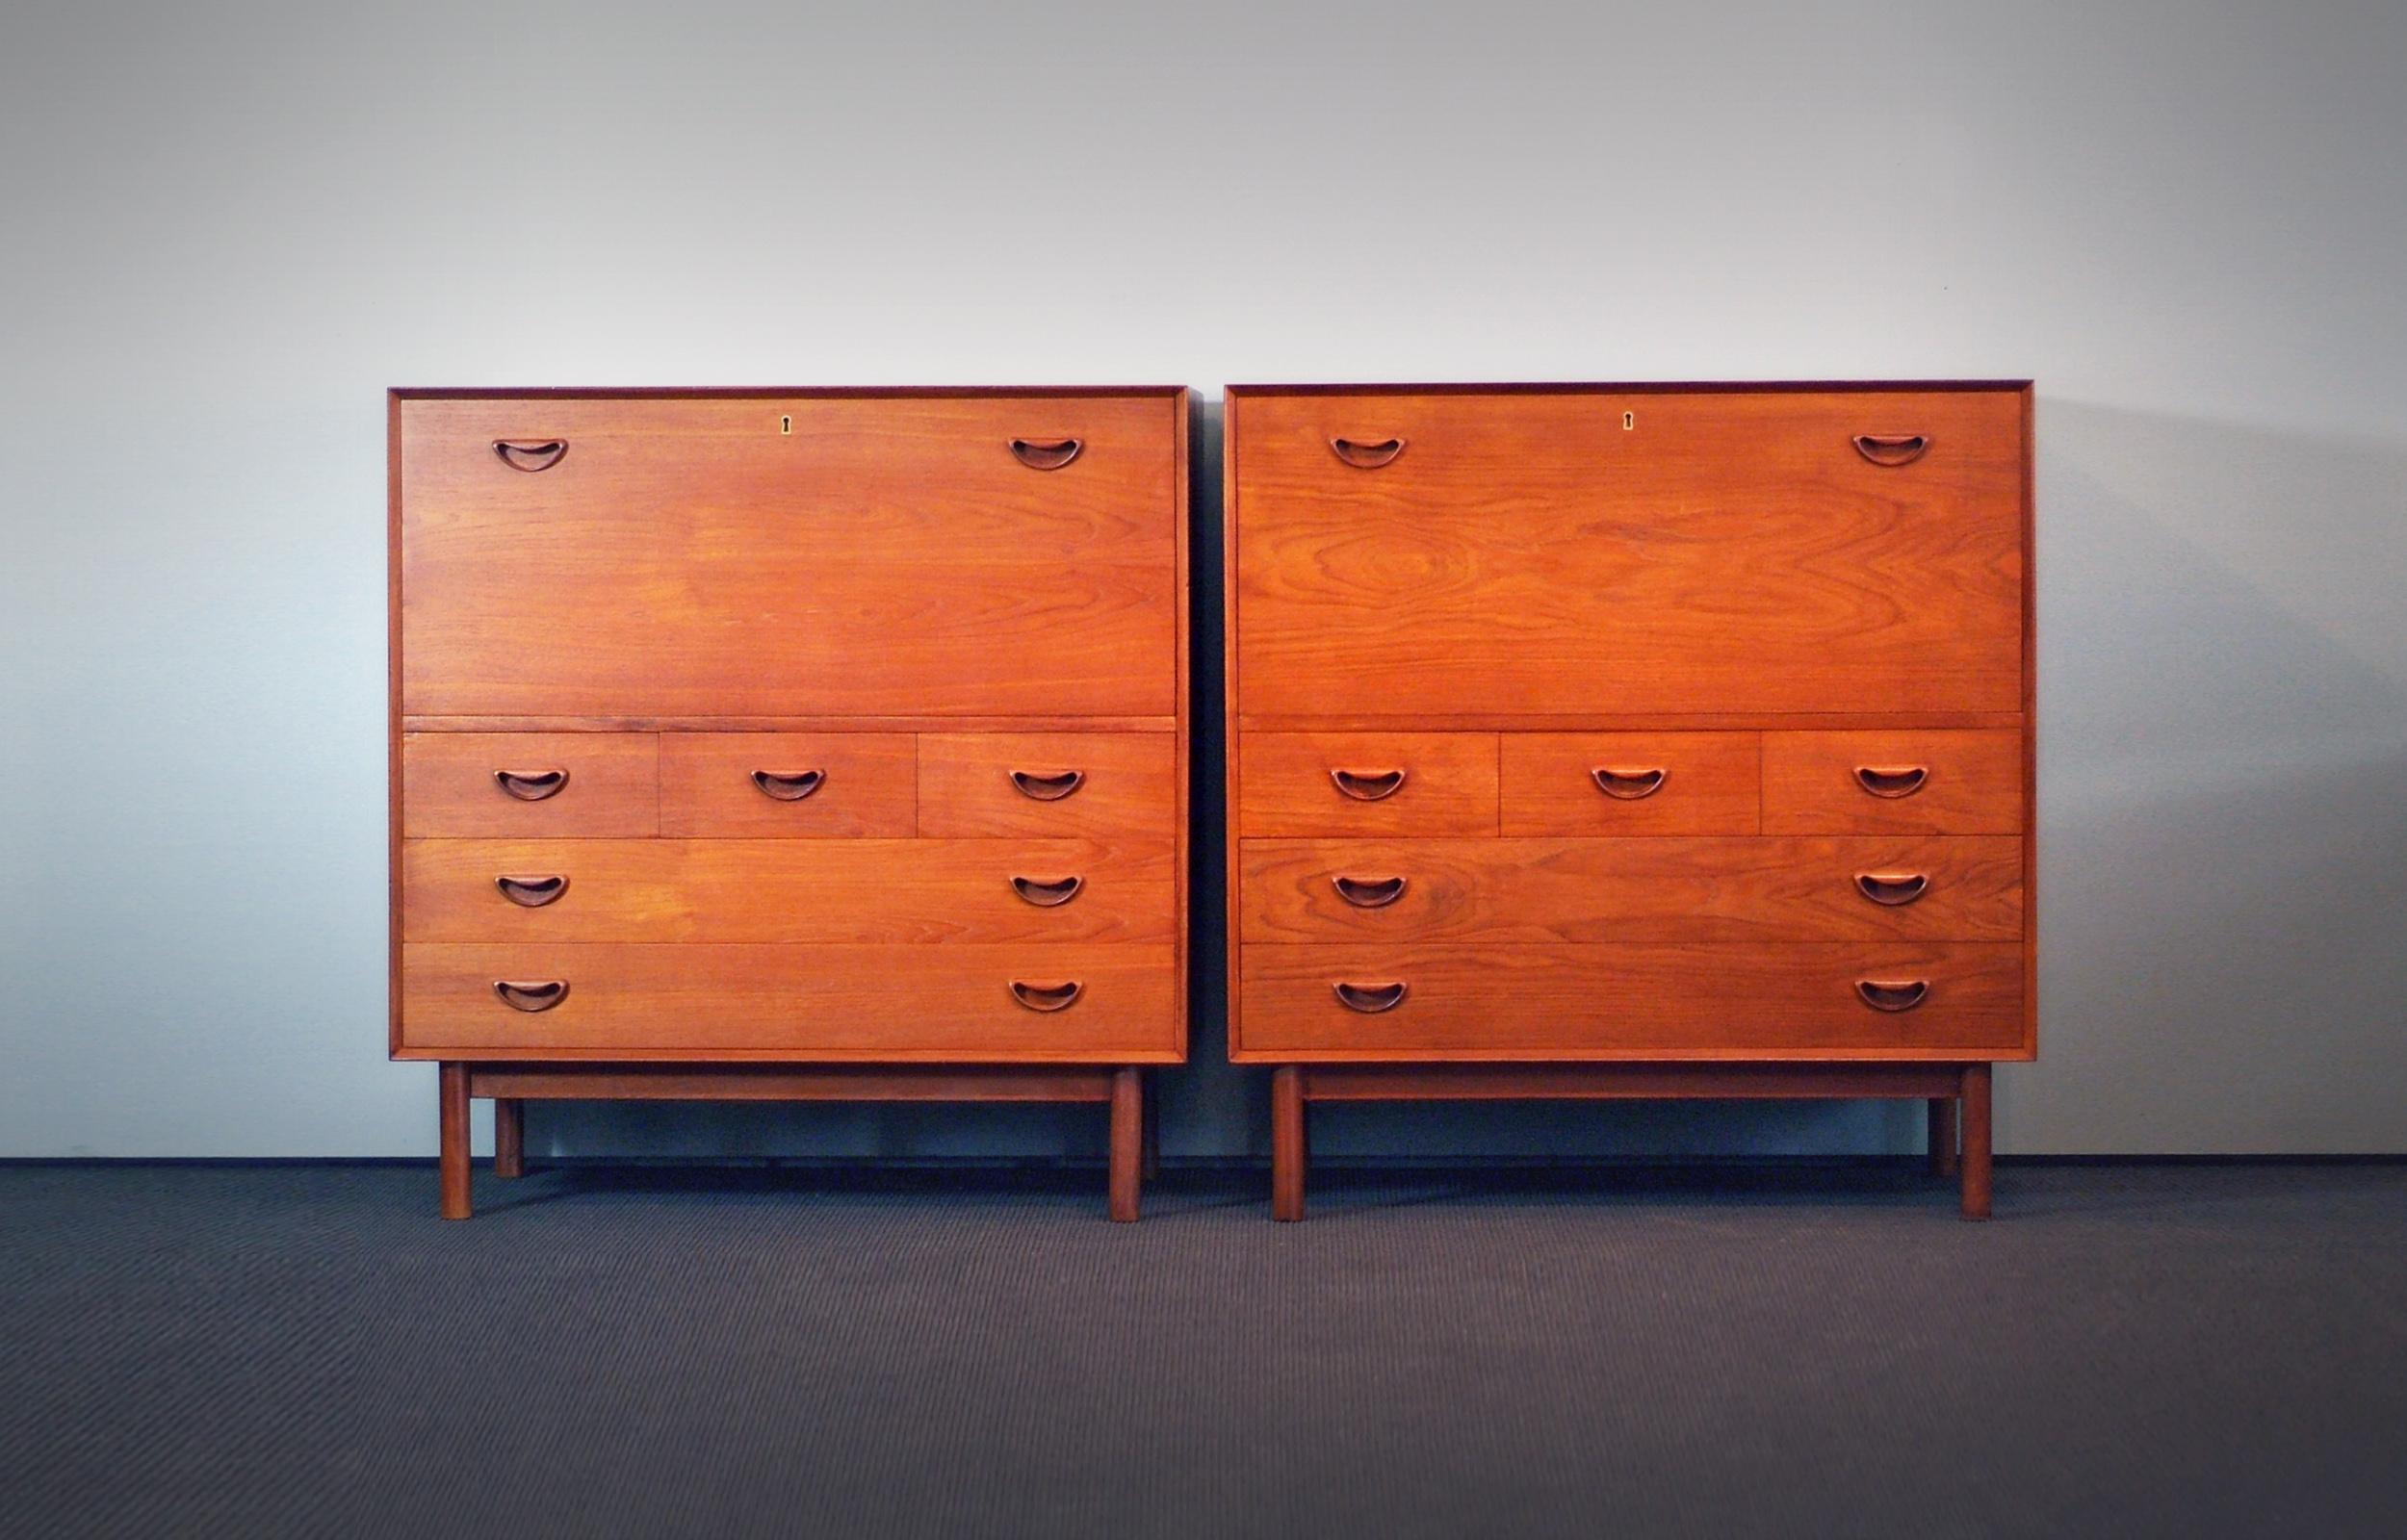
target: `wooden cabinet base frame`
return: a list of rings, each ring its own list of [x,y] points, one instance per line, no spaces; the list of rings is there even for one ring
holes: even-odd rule
[[[523,1173],[523,1104],[527,1100],[752,1100],[1085,1102],[1109,1105],[1108,1213],[1114,1221],[1132,1222],[1139,1219],[1141,1182],[1153,1174],[1157,1158],[1152,1120],[1146,1116],[1146,1074],[1136,1066],[948,1065],[941,1067],[526,1064],[444,1062],[439,1065],[441,1213],[447,1220],[471,1218],[469,1103],[473,1097],[495,1100],[495,1175],[508,1179]]]
[[[1767,1099],[1889,1098],[1928,1100],[1933,1169],[1960,1180],[1961,1213],[1969,1220],[1991,1217],[1990,1063],[1964,1064],[1383,1064],[1283,1065],[1273,1071],[1273,1218],[1290,1223],[1304,1219],[1307,1152],[1307,1104],[1313,1101],[1566,1099]],[[1955,1146],[1959,1107],[1962,1147]]]

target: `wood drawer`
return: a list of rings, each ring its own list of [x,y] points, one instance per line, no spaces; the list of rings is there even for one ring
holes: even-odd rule
[[[662,734],[660,741],[660,833],[670,836],[907,837],[915,832],[916,772],[914,738],[909,734],[729,732]]]
[[[1178,1057],[1180,1026],[1176,1008],[1179,973],[1173,947],[1096,945],[826,946],[736,945],[418,944],[401,948],[402,1057],[658,1057],[666,1059],[948,1060],[967,1062],[1169,1062]],[[567,986],[555,1006],[535,1013],[515,1009],[497,997],[497,983]],[[1076,982],[1080,991],[1066,1008],[1040,1012],[1018,1003],[1014,981],[1035,990]]]
[[[1769,732],[1764,737],[1764,832],[1769,833],[1908,833],[2015,834],[2023,831],[2025,787],[2022,736],[2014,730],[1919,732]]]
[[[1281,835],[1481,834],[1495,833],[1498,803],[1497,735],[1490,733],[1335,732],[1245,732],[1238,739],[1238,828],[1246,834]]]
[[[2022,949],[2010,943],[1787,943],[1742,945],[1349,946],[1245,946],[1241,948],[1242,1040],[1231,1055],[1240,1059],[1849,1058],[2016,1057],[2024,1048]],[[1926,984],[1920,1005],[1900,1012],[1875,1009],[1858,996],[1858,981]],[[1335,990],[1341,983],[1374,1005],[1398,984],[1406,987],[1400,1003],[1377,1014],[1347,1008]]]
[[[838,943],[1059,941],[1176,941],[1176,858],[1168,840],[1112,845],[1089,841],[867,839],[800,843],[770,839],[556,841],[414,840],[403,843],[402,933],[404,941]],[[497,883],[511,878],[515,900]]]
[[[1169,733],[923,733],[919,740],[919,830],[922,835],[950,837],[1004,836],[1165,837],[1178,834],[1178,742]]]
[[[1501,830],[1508,834],[1729,834],[1757,833],[1760,816],[1760,735],[1753,732],[1512,733],[1501,737]]]
[[[2012,710],[2022,708],[2024,395],[2016,390],[1807,392],[1232,393],[1229,402],[1238,710],[1249,715],[1587,713]],[[1855,446],[1858,435],[1921,435],[1923,449],[1903,464],[1878,464]],[[1368,468],[1343,459],[1336,441],[1375,448],[1357,458],[1393,457]]]
[[[399,403],[402,712],[413,715],[1171,715],[1176,709],[1181,407],[1175,394],[1117,396],[411,398]],[[1024,464],[1012,445],[1077,441],[1076,457],[1051,470]],[[505,460],[496,441],[565,445],[564,452]]]
[[[2010,837],[1763,838],[1740,836],[1645,839],[1520,837],[1386,840],[1244,840],[1240,846],[1242,936],[1244,943],[1378,941],[1386,942],[1578,943],[1849,939],[2019,940],[2023,934],[2021,840]]]
[[[530,837],[651,835],[658,827],[657,739],[648,733],[479,733],[414,732],[402,735],[402,829],[405,836]],[[496,778],[506,773],[517,795]]]

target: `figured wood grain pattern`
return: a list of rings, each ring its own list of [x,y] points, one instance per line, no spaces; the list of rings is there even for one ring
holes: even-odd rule
[[[1248,714],[1693,711],[2015,710],[2022,705],[2020,440],[2016,398],[2002,393],[1763,393],[1668,395],[1256,396],[1242,400],[1243,442],[1235,467],[1238,706]],[[1854,433],[1897,429],[1928,434],[1929,452],[1903,469],[1868,464],[1850,442]],[[1385,470],[1358,471],[1330,452],[1332,435],[1406,438],[1410,447]]]
[[[867,1065],[651,1065],[614,1060],[596,1063],[471,1063],[468,1079],[473,1095],[535,1099],[936,1101],[1109,1101],[1113,1089],[1113,1069],[989,1065],[906,1067]]]
[[[1646,839],[1533,837],[1360,840],[1244,840],[1240,846],[1245,944],[1348,941],[1518,943],[1884,939],[2017,940],[2022,936],[2022,842],[2012,837],[1788,838],[1668,836]],[[1929,886],[1911,904],[1889,908],[1867,900],[1854,881],[1861,872],[1923,874]],[[1405,878],[1405,892],[1385,908],[1349,906],[1332,882],[1340,873],[1359,878]]]
[[[1176,861],[1171,838],[1149,841],[856,839],[800,842],[773,839],[498,841],[414,840],[403,843],[403,932],[404,941],[874,943],[900,942],[1110,941],[1168,944],[1177,940]],[[497,875],[557,874],[569,880],[562,896],[536,909],[513,904],[495,888]],[[1043,908],[1022,900],[1010,884],[1015,875],[1046,880],[1076,876],[1082,885],[1068,903]]]
[[[900,733],[664,733],[660,739],[660,834],[671,837],[908,837],[916,828],[916,747],[913,735]],[[776,775],[816,769],[825,779],[805,799],[783,803],[764,794],[752,778],[757,769]]]
[[[1014,836],[1122,838],[1155,836],[1177,819],[1180,793],[1177,741],[1169,734],[1055,732],[924,733],[919,739],[919,831],[922,835],[941,837]],[[1018,790],[1010,778],[1014,770],[1042,775],[1074,770],[1083,777],[1074,792],[1056,801],[1036,801]]]
[[[2024,746],[2018,731],[1972,732],[1871,731],[1843,732],[1772,732],[1764,735],[1764,828],[1767,834],[1833,833],[2015,834],[2024,829]],[[1911,795],[1890,799],[1867,793],[1854,773],[1860,768],[1927,767],[1928,779]]]
[[[1368,1101],[1422,1099],[1654,1099],[1658,1098],[1773,1099],[1837,1097],[1922,1098],[1955,1095],[1961,1084],[1962,1066],[1943,1061],[1887,1063],[1858,1060],[1832,1064],[1721,1062],[1390,1065],[1371,1063],[1321,1064],[1302,1071],[1302,1093],[1309,1101]]]
[[[410,398],[401,403],[402,710],[409,714],[757,715],[986,714],[1156,715],[1176,712],[1181,402],[1171,398]],[[561,437],[571,448],[555,468],[531,475],[499,461],[493,440]],[[1031,472],[1009,452],[1012,437],[1078,436],[1081,455],[1059,472]]]
[[[1760,735],[1743,732],[1506,732],[1501,738],[1501,831],[1508,834],[1754,834],[1760,825]],[[1598,789],[1592,772],[1600,767],[1625,769],[1654,767],[1667,772],[1659,789],[1640,800],[1617,800]]]
[[[400,832],[402,837],[458,836],[559,837],[652,834],[658,828],[657,738],[649,734],[524,733],[406,733],[401,739]],[[566,771],[569,779],[559,791],[538,802],[510,797],[495,781],[496,770],[521,772]]]
[[[1498,802],[1497,739],[1487,733],[1245,733],[1238,736],[1239,784],[1234,828],[1243,834],[1292,835],[1471,834],[1495,833]],[[1331,775],[1340,769],[1360,772],[1403,770],[1407,777],[1399,789],[1377,801],[1360,801],[1341,793]]]
[[[1717,1058],[2022,1057],[2022,949],[2015,943],[1921,942],[1781,942],[1738,944],[1553,945],[1369,944],[1240,947],[1245,1031],[1241,1058],[1287,1062],[1315,1059]],[[1855,996],[1855,982],[1865,977],[1928,979],[1931,992],[1917,1010],[1893,1014],[1870,1010]],[[1409,994],[1395,1010],[1367,1016],[1337,1004],[1333,983],[1408,983]]]
[[[1176,1059],[1180,1040],[1172,1008],[1178,976],[1172,945],[1045,944],[918,946],[475,944],[403,943],[403,1057],[568,1057],[597,1052],[708,1061],[765,1054],[789,1059],[955,1060],[968,1062],[1165,1061]],[[563,979],[573,987],[561,1004],[537,1015],[513,1011],[494,1000],[494,979]],[[1016,1003],[1009,987],[1013,981],[1081,984],[1078,1001],[1064,1011],[1038,1014]]]

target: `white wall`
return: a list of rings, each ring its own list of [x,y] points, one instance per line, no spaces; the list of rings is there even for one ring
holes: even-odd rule
[[[2001,1142],[2021,1151],[2407,1150],[2407,8],[2394,3],[1292,7],[724,5],[10,5],[0,23],[0,1155],[379,1154],[432,1147],[432,1070],[383,1061],[383,388],[387,385],[1169,381],[1766,377],[2035,375],[2038,380],[2045,997],[2042,1063],[2001,1074]],[[1402,1151],[1909,1147],[1902,1109],[1427,1110],[1333,1123],[1330,1149]],[[538,1135],[565,1148],[1091,1152],[1086,1114],[683,1110],[552,1113]],[[1172,1099],[1172,1153],[1238,1153],[1259,1140],[1260,1087],[1224,1065],[1213,1022]]]

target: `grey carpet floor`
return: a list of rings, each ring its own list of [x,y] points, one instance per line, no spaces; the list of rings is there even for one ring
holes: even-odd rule
[[[1259,1178],[1173,1173],[1133,1228],[1102,1221],[1099,1176],[570,1168],[499,1185],[479,1170],[477,1221],[437,1222],[430,1168],[0,1168],[0,1528],[12,1534],[1097,1536],[2401,1535],[2407,1522],[2407,1167],[2002,1168],[1997,1223],[1958,1223],[1946,1189],[1896,1168],[1324,1178],[1307,1225],[1268,1223]]]

